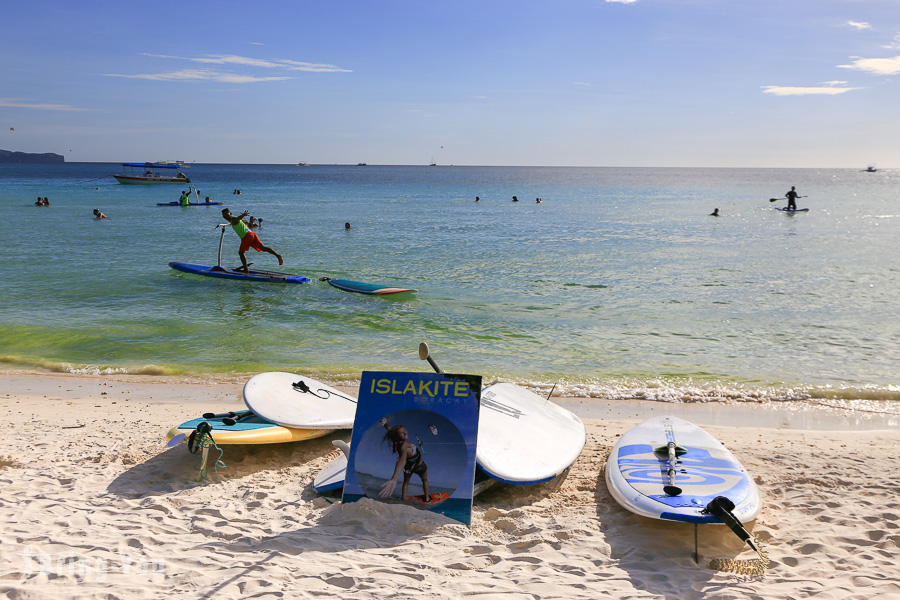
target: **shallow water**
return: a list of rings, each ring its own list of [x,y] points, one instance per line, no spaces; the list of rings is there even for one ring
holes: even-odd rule
[[[118,164],[77,163],[61,165],[0,165],[0,204],[14,220],[15,241],[0,249],[7,270],[0,282],[0,352],[5,363],[81,372],[242,373],[287,369],[337,381],[355,381],[363,369],[427,370],[416,354],[419,342],[426,340],[442,369],[561,388],[573,395],[679,400],[899,399],[900,332],[895,306],[900,286],[896,229],[900,215],[900,172],[847,170],[532,168],[228,165],[194,165],[186,171],[204,196],[264,219],[259,237],[286,257],[283,270],[312,277],[311,285],[284,286],[209,279],[175,272],[168,261],[216,263],[221,207],[156,207],[179,197],[181,186],[123,186],[113,180]],[[317,279],[324,276],[419,288],[415,297],[379,298],[338,291]],[[795,184],[809,213],[783,214],[768,199],[781,195]],[[224,240],[223,265],[237,265],[237,238],[229,229]],[[273,256],[252,252],[255,267],[279,269]],[[34,207],[36,196],[49,196],[51,207]],[[91,217],[95,207],[111,217],[100,222]],[[707,216],[717,206],[722,217]]]

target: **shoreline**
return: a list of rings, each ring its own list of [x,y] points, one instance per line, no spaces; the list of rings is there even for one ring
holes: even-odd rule
[[[553,395],[552,401],[574,413],[584,420],[641,420],[663,414],[668,414],[689,420],[700,426],[726,425],[740,427],[809,430],[840,430],[847,431],[900,429],[900,401],[874,403],[867,400],[801,400],[785,402],[670,402],[639,399],[614,399],[588,398]],[[85,401],[93,399],[139,400],[152,403],[197,405],[196,412],[228,410],[237,407],[243,408],[242,387],[249,377],[245,375],[201,377],[115,374],[105,375],[54,373],[27,371],[0,370],[0,386],[6,397],[27,398],[35,402],[47,401]],[[354,396],[358,396],[358,386],[324,381],[328,385]]]
[[[798,411],[748,406],[612,401],[587,409],[585,399],[553,399],[581,404],[588,436],[587,446],[563,480],[536,486],[497,485],[474,499],[472,527],[412,507],[364,500],[343,506],[338,496],[315,494],[311,480],[339,453],[330,440],[350,437],[348,432],[295,443],[224,447],[221,468],[198,482],[197,458],[183,447],[166,448],[165,431],[207,409],[204,403],[239,406],[243,378],[218,382],[1,372],[0,410],[12,432],[0,440],[0,522],[5,538],[0,547],[0,596],[63,600],[87,597],[144,598],[180,593],[226,600],[248,597],[460,598],[565,599],[628,598],[886,598],[900,595],[896,566],[900,558],[900,503],[894,474],[896,430],[817,429],[793,418]],[[752,575],[714,570],[711,559],[748,560],[756,556],[723,526],[698,528],[700,562],[693,562],[695,528],[688,524],[652,520],[629,513],[613,500],[606,487],[603,468],[613,444],[629,427],[661,410],[682,412],[727,445],[757,481],[763,497],[763,511],[748,527],[763,542],[769,561],[766,574]],[[769,428],[749,424],[754,411],[769,418]],[[813,414],[831,410],[811,405]],[[703,423],[727,418],[728,424]]]

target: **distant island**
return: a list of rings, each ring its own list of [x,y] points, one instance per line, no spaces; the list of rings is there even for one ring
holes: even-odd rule
[[[5,150],[0,150],[0,163],[18,163],[22,164],[27,163],[43,164],[54,163],[64,163],[65,159],[63,155],[52,153],[43,153],[39,154],[33,153],[16,152]]]

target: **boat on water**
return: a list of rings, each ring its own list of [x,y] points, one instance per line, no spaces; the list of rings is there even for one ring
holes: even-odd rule
[[[153,163],[121,163],[125,170],[124,174],[114,176],[120,184],[146,185],[176,183],[183,184],[192,182],[185,174],[178,170],[187,166],[183,162],[178,161],[174,163],[159,162]]]
[[[300,161],[297,166],[309,166],[309,163],[304,161]]]
[[[868,172],[877,172],[877,169],[875,165],[870,165],[863,171]]]

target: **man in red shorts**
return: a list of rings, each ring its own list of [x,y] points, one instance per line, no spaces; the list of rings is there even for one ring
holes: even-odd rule
[[[239,251],[239,255],[242,262],[242,269],[245,273],[249,270],[246,258],[245,253],[249,248],[254,248],[258,251],[265,251],[277,257],[280,265],[283,265],[283,257],[274,250],[262,244],[257,234],[249,229],[248,224],[242,219],[248,215],[250,211],[244,211],[240,216],[234,216],[227,207],[221,211],[223,216],[228,221],[241,240]]]

